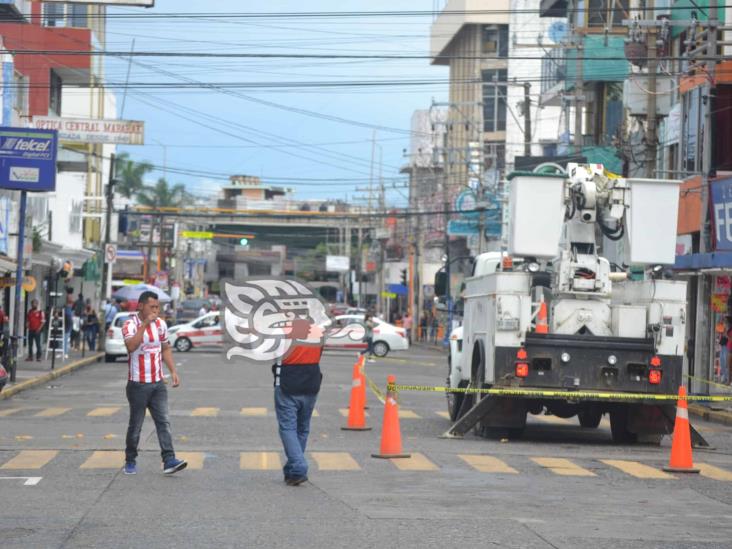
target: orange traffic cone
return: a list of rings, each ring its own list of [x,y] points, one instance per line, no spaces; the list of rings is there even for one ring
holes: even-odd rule
[[[361,355],[358,360],[360,379],[361,377],[361,383],[359,387],[364,410],[368,409],[367,400],[367,391],[365,371],[365,361],[366,363],[365,355]]]
[[[364,407],[365,391],[364,389],[365,381],[361,368],[363,358],[359,358],[354,365],[352,378],[352,382],[347,425],[341,429],[345,430],[360,431],[371,430],[371,427],[366,427]]]
[[[680,386],[679,391],[675,423],[669,465],[663,468],[663,471],[683,473],[699,473],[701,469],[693,467],[692,449],[690,433],[690,427],[688,413],[687,394],[685,386]]]
[[[535,332],[541,334],[548,334],[549,330],[548,328],[547,315],[547,308],[546,303],[542,300],[540,304],[539,312],[538,313]]]
[[[396,382],[395,376],[389,375],[387,381],[388,387],[385,403],[383,419],[380,454],[372,454],[372,457],[385,459],[396,458],[407,458],[412,455],[404,453],[403,454],[398,412],[398,404],[396,400],[396,393],[391,388]]]

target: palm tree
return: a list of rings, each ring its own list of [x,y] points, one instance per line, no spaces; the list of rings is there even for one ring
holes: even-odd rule
[[[155,210],[163,208],[177,208],[182,206],[192,198],[186,190],[184,185],[178,183],[171,186],[164,178],[160,178],[155,185],[143,185],[136,195],[137,202],[142,206]],[[152,256],[153,247],[154,217],[151,217],[150,238],[149,236],[148,253],[145,268],[145,277],[148,278],[150,270],[149,261]],[[158,219],[160,229],[161,239],[163,232],[163,219],[161,214]],[[162,249],[159,249],[159,258],[164,258],[164,253]]]
[[[128,153],[122,153],[115,158],[116,186],[116,192],[126,198],[130,199],[144,188],[144,179],[145,175],[153,171],[153,166],[147,162],[136,162],[131,160]]]
[[[155,185],[143,185],[137,193],[137,201],[140,205],[154,209],[161,208],[180,207],[191,198],[184,185],[180,184],[175,184],[171,186],[164,178],[160,178]]]

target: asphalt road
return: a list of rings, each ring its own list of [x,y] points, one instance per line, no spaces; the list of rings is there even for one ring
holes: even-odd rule
[[[138,475],[130,477],[121,474],[127,413],[125,396],[126,364],[97,364],[0,403],[0,548],[119,547],[350,547],[446,547],[461,546],[539,548],[732,547],[732,429],[717,425],[696,423],[717,450],[695,452],[695,461],[704,464],[703,476],[664,475],[660,469],[668,459],[670,443],[667,437],[660,446],[614,446],[606,419],[597,430],[582,430],[575,420],[532,416],[523,440],[505,442],[468,437],[459,441],[437,438],[449,427],[443,395],[435,393],[401,393],[403,447],[414,456],[409,460],[379,461],[369,456],[378,449],[382,408],[372,392],[368,392],[370,432],[345,432],[342,409],[347,407],[354,353],[327,353],[323,363],[325,378],[311,432],[310,482],[298,488],[284,486],[278,466],[281,452],[273,411],[270,367],[226,361],[218,352],[176,354],[184,385],[170,392],[171,422],[177,451],[191,463],[189,469],[171,477],[162,476],[157,441],[151,419],[145,421]],[[404,384],[442,384],[447,370],[444,356],[432,351],[418,349],[367,365],[367,375],[382,387],[389,372]]]

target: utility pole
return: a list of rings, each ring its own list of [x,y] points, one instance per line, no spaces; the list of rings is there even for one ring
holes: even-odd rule
[[[104,246],[106,254],[106,246],[111,243],[111,227],[113,207],[114,191],[116,168],[116,155],[112,153],[110,159],[110,167],[107,187],[106,192],[106,207]],[[109,277],[113,264],[106,262],[106,256],[103,265],[102,288],[102,298],[106,300],[110,299],[110,290]]]
[[[657,58],[656,29],[655,25],[651,25],[648,29],[646,35],[648,66],[648,84],[647,107],[647,125],[645,137],[646,141],[646,152],[645,156],[646,170],[646,178],[652,178],[656,177],[657,138],[657,116],[656,112],[657,100],[657,69],[658,63]],[[651,21],[655,21],[655,0],[647,0],[647,14],[650,14]]]
[[[523,86],[524,88],[524,101],[523,105],[524,123],[524,155],[528,157],[531,156],[531,139],[532,131],[531,108],[530,90],[531,86],[530,82],[524,82]]]
[[[582,113],[583,109],[584,94],[583,69],[583,54],[582,33],[578,31],[577,26],[571,25],[574,45],[576,50],[576,68],[575,89],[574,98],[575,102],[574,139],[574,150],[575,154],[580,154],[583,146],[583,132],[582,128],[583,117]],[[570,12],[570,17],[574,18],[576,13],[577,0],[573,1],[573,8]],[[586,12],[579,14],[584,17]]]

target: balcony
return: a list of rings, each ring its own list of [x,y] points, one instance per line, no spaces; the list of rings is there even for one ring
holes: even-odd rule
[[[548,51],[542,59],[541,70],[541,106],[560,106],[561,95],[564,90],[566,78],[566,59],[563,51],[557,49]]]
[[[31,13],[31,0],[0,0],[0,21],[5,22],[28,22],[28,18]]]

